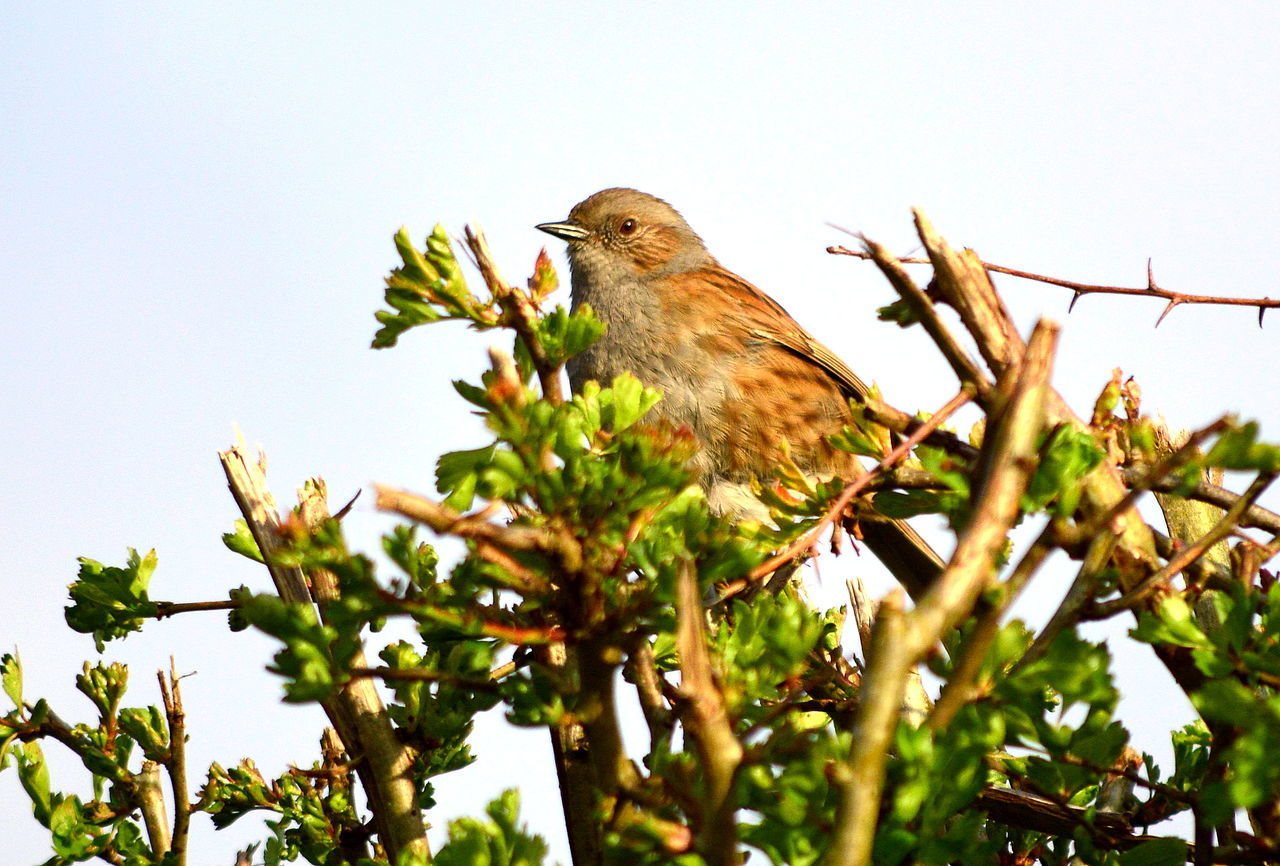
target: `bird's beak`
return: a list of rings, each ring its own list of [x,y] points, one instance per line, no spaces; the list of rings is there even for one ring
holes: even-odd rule
[[[586,228],[571,220],[547,223],[537,225],[536,228],[556,237],[569,242],[581,240],[587,237],[589,232]]]

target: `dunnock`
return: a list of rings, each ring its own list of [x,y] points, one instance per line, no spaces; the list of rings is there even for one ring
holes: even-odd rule
[[[814,477],[854,477],[863,471],[854,456],[832,447],[827,438],[849,422],[848,398],[864,398],[868,388],[849,367],[808,333],[774,299],[721,266],[678,212],[664,201],[633,189],[613,188],[598,192],[574,206],[566,220],[536,227],[568,242],[573,307],[587,303],[608,326],[602,338],[567,365],[574,390],[590,379],[606,383],[625,371],[664,393],[653,413],[692,430],[703,446],[693,462],[713,508],[742,518],[767,519],[767,511],[751,491],[751,479],[768,480],[776,470],[784,441],[796,465]],[[941,571],[942,561],[907,523],[886,519],[863,519],[864,541],[911,593],[918,596]]]

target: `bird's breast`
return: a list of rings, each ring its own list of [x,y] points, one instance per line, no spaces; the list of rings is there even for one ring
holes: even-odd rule
[[[590,379],[606,385],[623,372],[632,374],[644,384],[662,390],[663,397],[653,413],[679,426],[688,426],[705,445],[717,440],[716,420],[727,397],[736,396],[722,357],[715,356],[715,347],[687,321],[673,320],[653,289],[640,280],[630,284],[616,283],[606,288],[581,286],[574,280],[574,307],[587,302],[608,328],[602,338],[567,364],[570,380],[575,391]]]

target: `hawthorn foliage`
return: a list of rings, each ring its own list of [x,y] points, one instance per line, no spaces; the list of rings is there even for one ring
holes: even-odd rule
[[[129,672],[119,664],[86,662],[76,684],[94,710],[80,718],[31,696],[16,654],[0,659],[0,679],[12,708],[0,720],[0,748],[52,842],[51,866],[94,859],[123,864],[183,864],[193,815],[224,827],[251,812],[267,812],[270,834],[252,855],[268,863],[543,864],[548,847],[520,821],[518,792],[504,792],[483,815],[451,824],[447,843],[431,856],[420,833],[436,804],[433,779],[473,763],[475,715],[500,708],[510,725],[547,728],[555,752],[574,862],[699,864],[942,863],[1149,864],[1280,861],[1280,585],[1266,569],[1280,518],[1252,504],[1280,467],[1280,448],[1260,442],[1256,426],[1225,419],[1175,446],[1142,411],[1133,388],[1116,377],[1084,420],[1055,402],[1047,376],[1050,345],[1034,378],[1032,357],[1050,338],[1003,343],[963,310],[991,288],[920,221],[939,291],[923,294],[887,256],[876,260],[901,296],[883,318],[928,329],[946,355],[955,349],[931,308],[950,302],[982,350],[984,364],[952,364],[985,420],[963,438],[870,398],[835,444],[869,460],[856,508],[833,508],[851,479],[812,480],[784,464],[758,491],[774,512],[772,525],[738,524],[712,513],[687,464],[698,446],[688,431],[645,421],[661,394],[628,375],[566,395],[560,369],[604,330],[589,308],[547,307],[557,279],[544,252],[525,288],[504,283],[480,235],[466,234],[484,289],[473,289],[445,231],[438,227],[419,248],[402,229],[373,346],[388,349],[411,330],[450,319],[511,337],[476,380],[454,382],[458,396],[486,421],[487,440],[439,458],[434,497],[382,487],[378,504],[407,518],[379,542],[391,573],[380,572],[323,506],[323,482],[312,482],[297,510],[281,515],[247,506],[224,539],[229,550],[270,566],[278,592],[231,588],[225,601],[201,604],[153,601],[157,554],[132,551],[119,567],[82,558],[66,612],[67,626],[92,636],[99,652],[161,616],[229,609],[231,632],[254,627],[280,642],[269,668],[282,680],[285,701],[321,703],[337,727],[307,769],[265,773],[247,756],[210,766],[198,792],[186,791],[185,732],[217,721],[184,718],[176,675],[165,681],[162,706],[131,707],[125,701]],[[839,610],[813,610],[796,581],[770,580],[780,550],[803,554],[825,532],[850,532],[873,516],[943,515],[956,538],[956,558],[910,612],[896,596]],[[1127,616],[1130,639],[1151,646],[1198,714],[1170,731],[1175,765],[1159,768],[1120,720],[1110,650],[1079,635],[1082,621]],[[1078,572],[1052,621],[1036,630],[1006,612],[1052,554]],[[43,756],[46,748],[70,749],[91,781],[84,797],[53,783]],[[351,721],[360,683],[382,685],[373,725]],[[430,543],[431,532],[462,538],[467,553],[444,569]],[[1133,506],[1152,495],[1169,516],[1168,532],[1147,526]],[[411,620],[417,639],[379,643],[378,630],[391,618]],[[1252,476],[1243,495],[1208,483],[1222,469]],[[623,724],[647,728],[643,755],[622,748]],[[635,691],[644,720],[623,720],[617,692]],[[1003,541],[1014,523],[1039,529],[1019,552]],[[374,753],[390,755],[398,787],[369,769]],[[302,575],[303,595],[280,588],[285,574]],[[912,685],[916,667],[928,668],[930,688]]]

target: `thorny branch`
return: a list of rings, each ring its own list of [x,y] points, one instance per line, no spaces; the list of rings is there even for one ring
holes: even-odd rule
[[[1264,470],[1244,494],[1235,494],[1205,480],[1190,486],[1174,472],[1194,456],[1190,447],[1166,458],[1154,467],[1120,468],[1114,455],[1084,477],[1080,487],[1080,511],[1070,520],[1052,519],[1013,572],[1002,595],[976,612],[979,620],[958,660],[931,722],[942,727],[960,706],[977,696],[963,687],[977,669],[984,647],[1007,601],[1053,550],[1060,548],[1085,559],[1078,578],[1056,618],[1022,659],[1023,664],[1043,651],[1051,635],[1091,614],[1109,615],[1126,608],[1151,607],[1151,593],[1179,571],[1187,571],[1188,581],[1220,587],[1241,578],[1273,580],[1271,575],[1259,578],[1258,566],[1277,551],[1252,541],[1236,547],[1237,569],[1222,556],[1205,556],[1242,526],[1262,527],[1280,536],[1280,516],[1253,504],[1275,473]],[[1091,286],[1044,278],[986,264],[970,251],[956,254],[938,237],[922,214],[917,211],[917,226],[929,258],[896,260],[872,244],[862,253],[834,247],[828,251],[876,261],[924,327],[937,320],[930,307],[935,302],[953,305],[991,370],[999,372],[1020,355],[1020,340],[987,274],[991,270],[1068,287],[1079,297],[1092,292],[1154,296],[1167,301],[1162,318],[1181,303],[1217,303],[1256,306],[1261,314],[1280,302],[1194,296],[1161,289],[1148,270],[1148,286],[1143,289]],[[1168,539],[1147,525],[1133,506],[1145,491],[1171,492],[1189,501],[1210,504],[1227,512],[1219,520],[1180,541]],[[1212,849],[1212,830],[1197,823],[1195,862],[1260,862],[1268,857],[1274,844],[1240,848],[1247,835],[1228,827],[1215,829],[1224,848]],[[1193,693],[1205,681],[1186,648],[1158,642],[1152,647],[1185,693]],[[901,284],[911,285],[897,264],[901,261],[934,265],[934,278],[927,293],[904,291]],[[1092,428],[1075,416],[1057,393],[1047,392],[1048,424],[1069,424],[1088,435]],[[954,339],[939,340],[931,327],[930,334],[964,381],[972,381],[966,358],[957,359]],[[1120,598],[1101,606],[1092,602],[1102,575],[1119,583]],[[1115,847],[1130,847],[1143,837],[1114,837]],[[958,454],[960,442],[939,443],[951,453]]]
[[[1193,294],[1171,291],[1156,284],[1150,258],[1147,264],[1147,285],[1141,288],[1099,285],[1076,282],[998,265],[983,261],[986,270],[1069,289],[1073,294],[1068,310],[1069,313],[1081,297],[1090,294],[1106,294],[1148,297],[1166,301],[1166,305],[1155,323],[1157,327],[1175,307],[1184,304],[1199,304],[1256,307],[1258,311],[1258,323],[1261,328],[1266,311],[1280,307],[1280,301],[1266,297],[1258,299]],[[834,245],[827,248],[827,253],[866,259],[874,258],[871,253]],[[905,264],[931,264],[929,258],[903,257],[896,260]]]

